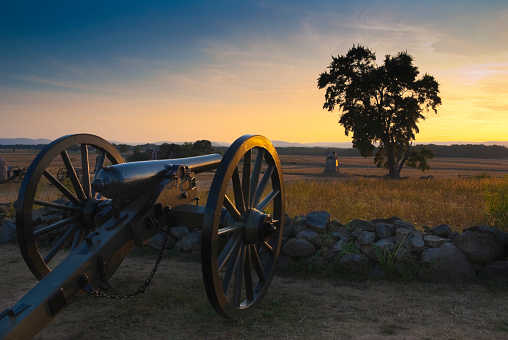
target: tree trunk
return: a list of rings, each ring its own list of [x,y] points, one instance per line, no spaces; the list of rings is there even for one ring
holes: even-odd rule
[[[396,171],[394,150],[392,145],[387,145],[385,144],[386,151],[386,155],[387,159],[386,158],[388,168],[389,174],[388,174],[390,178],[398,178],[398,175]]]

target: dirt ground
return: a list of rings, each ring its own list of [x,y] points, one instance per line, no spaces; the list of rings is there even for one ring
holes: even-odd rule
[[[119,300],[109,300],[86,296],[72,304],[38,335],[36,339],[149,339],[304,339],[308,338],[325,339],[508,339],[508,288],[500,286],[474,283],[460,284],[436,284],[413,282],[409,283],[382,281],[352,282],[341,278],[321,277],[304,277],[278,273],[271,284],[269,292],[259,309],[251,316],[239,322],[228,321],[217,316],[208,303],[202,281],[200,264],[193,255],[179,255],[175,257],[165,256],[152,284],[144,294],[134,298]],[[0,260],[4,264],[0,270],[0,309],[11,305],[36,283],[21,259],[17,245],[0,245]],[[143,254],[131,252],[111,281],[116,292],[131,292],[141,285],[149,273],[156,258],[156,254]]]
[[[508,287],[499,285],[474,283],[454,284],[407,283],[372,280],[365,282],[353,282],[341,277],[305,277],[278,272],[260,309],[247,319],[237,322],[225,320],[216,315],[207,300],[201,275],[201,266],[195,255],[166,255],[152,285],[145,294],[132,299],[108,300],[86,296],[68,307],[60,316],[38,335],[38,339],[78,339],[101,338],[144,339],[148,338],[181,339],[302,339],[306,338],[339,339],[508,339]],[[11,306],[37,283],[25,265],[18,247],[12,244],[1,244],[0,252],[0,311]],[[431,162],[432,170],[423,174],[438,177],[472,176],[487,170],[494,177],[508,176],[508,160],[436,159]],[[111,281],[115,292],[130,293],[142,284],[152,268],[156,255],[135,251],[129,254]],[[286,181],[319,178],[323,178],[324,157],[280,156]],[[375,168],[372,159],[349,157],[340,160],[340,175],[329,176],[338,180],[353,180],[361,176],[382,176],[385,170]],[[17,152],[0,153],[10,165],[28,167],[36,153]],[[0,202],[11,202],[16,200],[20,182],[0,184]],[[198,175],[199,190],[208,190],[214,172]],[[403,176],[420,177],[422,172],[405,169]]]

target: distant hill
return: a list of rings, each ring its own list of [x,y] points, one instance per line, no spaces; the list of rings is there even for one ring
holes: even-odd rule
[[[18,138],[0,138],[0,145],[33,145],[44,144],[48,144],[53,141],[52,140],[46,139],[42,139]]]

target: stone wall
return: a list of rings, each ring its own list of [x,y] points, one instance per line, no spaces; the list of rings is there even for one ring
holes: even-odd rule
[[[405,271],[411,270],[418,279],[433,282],[448,282],[467,281],[477,278],[508,283],[508,233],[484,225],[472,226],[461,233],[453,232],[448,225],[443,224],[421,230],[417,230],[413,225],[396,217],[368,221],[356,219],[345,225],[336,220],[332,220],[329,212],[317,211],[291,219],[286,215],[282,250],[279,260],[279,266],[283,267],[309,260],[315,266],[338,265],[345,272],[366,274],[372,277],[382,277],[392,273],[403,275]],[[201,230],[190,230],[185,227],[176,227],[171,229],[171,239],[168,247],[189,251],[199,252],[201,244]],[[4,217],[10,209],[7,204],[0,204],[0,242],[16,242],[15,221]],[[34,215],[35,229],[54,223],[62,218],[61,213],[50,208],[41,208]],[[164,233],[160,233],[150,240],[149,245],[159,249],[164,239]],[[57,230],[52,233],[45,234],[45,241],[50,243],[59,236]]]

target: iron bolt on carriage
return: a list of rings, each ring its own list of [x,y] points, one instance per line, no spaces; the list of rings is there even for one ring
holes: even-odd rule
[[[16,217],[18,241],[25,262],[40,282],[13,306],[0,314],[0,338],[32,338],[69,304],[87,292],[102,295],[98,288],[107,289],[107,281],[114,273],[127,253],[135,246],[143,246],[158,232],[176,226],[202,229],[201,255],[203,280],[209,301],[218,314],[228,319],[240,319],[254,311],[260,304],[268,289],[274,273],[281,246],[284,221],[284,189],[281,165],[274,147],[266,138],[256,135],[246,135],[236,140],[222,157],[216,154],[188,158],[124,163],[118,151],[104,139],[90,134],[78,134],[63,137],[53,142],[40,152],[29,168],[22,183],[16,207]],[[33,215],[40,206],[63,211],[63,219],[39,229],[34,229]],[[199,205],[195,174],[216,170],[205,205]],[[60,237],[49,248],[41,246],[40,236],[61,229]],[[65,199],[64,203],[39,196],[42,187],[50,186]],[[63,161],[70,184],[65,185],[56,176],[54,160]],[[70,246],[70,252],[63,260],[59,260],[64,248]],[[79,146],[78,156],[70,158],[70,149],[74,149]],[[90,157],[89,152],[92,148],[98,151],[99,157]]]

